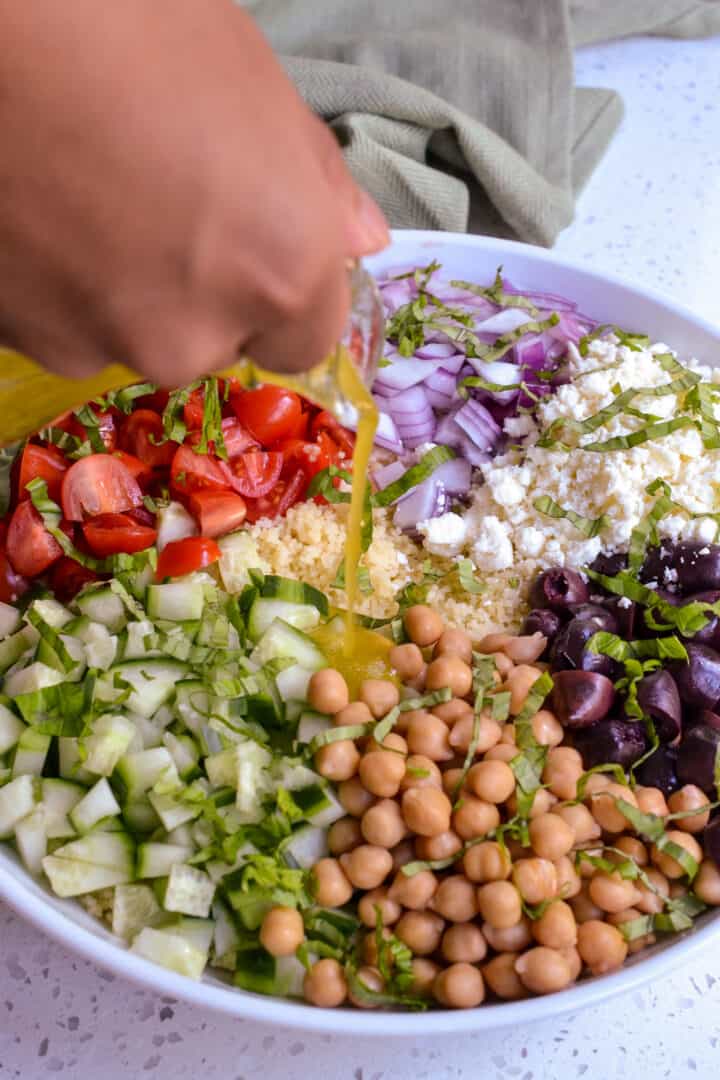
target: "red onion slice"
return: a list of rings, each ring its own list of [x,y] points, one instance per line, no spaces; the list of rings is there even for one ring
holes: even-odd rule
[[[415,529],[417,523],[439,515],[447,511],[449,500],[445,487],[436,481],[433,474],[397,502],[393,520],[397,528],[404,529]]]

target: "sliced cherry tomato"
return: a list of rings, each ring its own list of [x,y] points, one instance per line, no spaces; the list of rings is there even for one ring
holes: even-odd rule
[[[27,579],[15,571],[4,549],[0,547],[0,601],[10,604],[15,603],[27,590],[30,584]]]
[[[209,454],[198,454],[189,447],[181,446],[175,453],[171,466],[171,478],[174,488],[180,493],[188,494],[194,491],[208,489],[224,490],[232,487],[232,474],[227,463],[223,462]]]
[[[108,454],[93,454],[79,460],[72,465],[65,474],[62,485],[62,504],[64,516],[71,521],[81,521],[86,517],[93,517],[103,513],[120,513],[142,503],[142,490],[130,469],[118,457]]]
[[[144,489],[154,478],[153,470],[150,466],[137,457],[121,450],[115,450],[112,456],[118,459],[128,469],[140,486]]]
[[[156,521],[155,515],[148,510],[144,506],[140,506],[127,511],[127,516],[140,525],[154,529]]]
[[[189,497],[189,509],[198,521],[200,531],[204,537],[219,537],[237,529],[244,523],[246,516],[246,503],[242,496],[231,492],[215,490],[196,491]]]
[[[261,451],[244,453],[232,462],[232,470],[234,475],[233,488],[242,495],[255,498],[268,494],[279,480],[284,462],[282,453]]]
[[[6,541],[7,554],[14,569],[20,574],[27,577],[33,577],[43,572],[62,555],[62,550],[56,540],[45,528],[41,516],[29,500],[24,500],[16,507],[9,524]]]
[[[128,515],[109,513],[100,515],[85,522],[82,528],[87,542],[93,553],[102,558],[111,555],[122,553],[132,554],[144,550],[156,542],[157,534],[155,529],[139,523]]]
[[[235,416],[223,419],[221,423],[225,448],[229,459],[231,460],[247,450],[260,449],[259,443],[240,423]],[[201,440],[201,431],[194,431],[189,434],[188,439],[189,445],[196,446]],[[215,450],[214,443],[209,440],[209,448],[213,454]]]
[[[183,408],[183,415],[185,424],[190,431],[201,429],[203,423],[205,394],[204,387],[200,387],[191,392],[188,400]],[[218,391],[221,407],[225,396],[226,379],[218,378]]]
[[[283,453],[286,463],[302,468],[308,480],[322,470],[333,464],[339,464],[340,454],[336,443],[326,432],[321,431],[314,443],[302,440],[286,440],[278,444],[278,449]]]
[[[351,458],[353,454],[355,445],[355,437],[353,433],[342,426],[336,418],[329,412],[325,410],[320,410],[312,421],[310,429],[313,438],[317,438],[321,431],[330,435],[346,458]]]
[[[218,560],[221,554],[220,549],[214,539],[207,537],[189,537],[176,541],[172,541],[165,546],[159,556],[156,575],[159,580],[169,577],[175,577],[184,575],[205,567]]]
[[[294,472],[279,480],[270,494],[254,499],[247,499],[247,519],[249,523],[254,523],[264,517],[273,518],[284,515],[288,509],[302,498],[307,487],[307,478],[302,468],[296,468]]]
[[[158,388],[153,393],[137,398],[135,404],[138,409],[149,409],[157,413],[162,413],[168,404],[170,394],[169,390],[162,388]]]
[[[54,446],[37,445],[30,443],[25,446],[20,461],[18,483],[18,495],[20,499],[27,498],[26,486],[36,478],[46,481],[49,498],[56,502],[60,499],[62,482],[63,477],[68,468],[68,463],[61,451]]]
[[[151,468],[169,466],[178,447],[177,443],[169,441],[163,442],[163,425],[161,416],[156,412],[142,408],[133,412],[124,420],[119,432],[118,440],[121,447]]]
[[[241,391],[232,396],[231,401],[235,413],[240,421],[260,442],[264,447],[282,439],[294,437],[302,428],[303,420],[302,399],[292,391],[266,384],[255,389]]]
[[[50,573],[50,583],[54,596],[62,602],[69,602],[88,583],[98,581],[99,577],[96,573],[69,557],[63,556],[54,564]]]

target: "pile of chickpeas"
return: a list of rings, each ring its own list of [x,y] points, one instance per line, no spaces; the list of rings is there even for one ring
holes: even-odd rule
[[[548,747],[546,765],[529,814],[529,847],[509,837],[501,844],[487,835],[517,813],[516,779],[509,762],[519,754],[512,718],[520,714],[531,688],[546,667],[539,660],[547,641],[541,636],[492,635],[475,644],[464,630],[446,628],[439,614],[423,604],[408,608],[403,621],[409,642],[392,648],[389,660],[399,681],[367,679],[352,703],[343,674],[329,667],[314,674],[309,687],[309,704],[339,726],[368,724],[383,717],[403,699],[449,687],[453,698],[432,708],[403,712],[381,745],[370,736],[327,743],[315,754],[315,769],[335,785],[346,815],[328,829],[329,856],[318,860],[309,874],[316,904],[335,909],[352,903],[364,929],[357,980],[371,992],[382,992],[385,985],[378,962],[377,913],[381,915],[384,937],[394,935],[412,952],[411,996],[451,1008],[478,1007],[488,995],[504,1001],[564,990],[586,972],[597,976],[618,969],[628,956],[655,941],[653,933],[628,942],[617,926],[663,910],[664,898],[683,896],[690,889],[682,866],[674,858],[639,839],[616,803],[618,797],[647,814],[689,813],[672,821],[666,835],[701,864],[693,885],[694,894],[707,904],[720,905],[720,870],[704,855],[695,835],[707,825],[708,812],[692,813],[708,803],[701,789],[688,784],[666,799],[658,788],[625,786],[602,772],[588,777],[581,802],[574,802],[584,767],[579,751],[563,744],[564,730],[551,711],[542,707],[531,721],[537,743]],[[472,649],[494,657],[496,687],[510,694],[510,720],[502,725],[487,710],[481,714],[475,758],[458,792],[473,729]],[[304,999],[318,1007],[369,1006],[373,995],[355,995],[338,960],[323,957],[312,966],[304,980]],[[275,957],[293,954],[304,939],[303,916],[293,909],[276,907],[263,919],[260,941]],[[633,859],[652,887],[576,858],[579,848],[615,864]],[[401,868],[416,860],[440,860],[463,854],[444,871],[423,869],[409,877]]]

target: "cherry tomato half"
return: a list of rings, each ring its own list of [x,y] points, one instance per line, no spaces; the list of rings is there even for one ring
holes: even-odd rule
[[[120,447],[152,468],[156,468],[170,465],[179,444],[169,441],[163,442],[163,425],[161,416],[150,409],[142,408],[134,411],[123,422],[120,429],[118,439]]]
[[[86,517],[92,517],[105,513],[120,513],[142,503],[142,490],[129,468],[116,456],[108,454],[93,454],[79,460],[72,465],[65,474],[62,485],[62,504],[64,516],[71,521],[81,521]]]
[[[208,454],[200,454],[193,451],[190,447],[182,446],[175,453],[171,466],[171,481],[178,492],[188,494],[194,491],[206,489],[230,489],[232,485],[232,474],[228,465]]]
[[[329,412],[325,410],[320,410],[312,421],[310,430],[313,438],[317,438],[321,432],[325,432],[332,438],[346,458],[351,458],[353,454],[355,445],[355,437],[353,433],[342,426],[336,418]]]
[[[254,389],[240,391],[231,397],[232,408],[240,421],[259,441],[263,446],[267,446],[281,439],[296,437],[301,430],[304,422],[301,398],[293,392],[270,384],[266,384]]]
[[[81,529],[93,554],[103,558],[112,555],[122,553],[134,554],[151,546],[156,541],[157,533],[154,528],[139,523],[128,515],[109,513],[100,515],[85,522]]]
[[[165,546],[159,556],[156,574],[158,580],[162,580],[166,577],[175,577],[184,575],[205,567],[218,560],[221,554],[220,549],[214,539],[207,537],[189,537],[175,541],[172,541]]]
[[[284,462],[283,453],[261,451],[244,453],[232,462],[232,470],[234,475],[233,488],[243,496],[255,498],[268,494],[279,480]]]
[[[308,480],[322,470],[332,465],[340,464],[340,455],[338,447],[334,441],[325,431],[321,431],[314,442],[293,439],[284,441],[278,444],[278,450],[281,451],[288,465],[299,466],[304,472]]]
[[[16,603],[29,587],[29,583],[27,579],[15,571],[4,549],[0,547],[0,601],[9,604]]]
[[[221,424],[225,449],[230,460],[249,450],[259,449],[259,445],[255,438],[241,425],[235,416],[222,419]],[[197,446],[201,439],[201,431],[191,431],[186,441],[192,446]],[[214,454],[215,448],[213,442],[209,440],[209,448]]]
[[[62,602],[66,603],[73,599],[80,590],[86,585],[99,580],[99,576],[91,570],[67,556],[62,556],[53,566],[50,573],[50,583],[54,596]]]
[[[30,443],[26,445],[21,456],[18,480],[18,497],[22,499],[27,497],[26,486],[35,479],[40,478],[46,482],[49,497],[54,501],[59,501],[61,494],[62,479],[68,468],[68,463],[61,451],[55,446],[38,445]]]
[[[302,468],[296,468],[294,472],[279,480],[270,494],[254,499],[247,499],[247,521],[253,524],[264,517],[273,518],[284,515],[288,509],[302,498],[307,487],[307,478]]]
[[[121,450],[115,450],[112,456],[118,459],[129,471],[140,486],[144,489],[154,478],[153,469],[147,464],[139,458],[131,454]]]
[[[231,492],[216,490],[207,490],[191,493],[188,507],[197,520],[202,536],[212,538],[224,535],[237,529],[244,523],[246,516],[246,504],[242,496]]]
[[[16,508],[9,523],[6,541],[7,554],[14,569],[20,574],[26,577],[33,577],[43,572],[62,555],[62,550],[56,539],[45,529],[41,516],[29,500],[23,500]]]

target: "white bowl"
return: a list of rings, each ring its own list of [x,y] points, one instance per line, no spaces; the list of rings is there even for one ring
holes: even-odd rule
[[[660,977],[720,938],[720,914],[709,912],[697,920],[696,928],[680,936],[666,938],[645,953],[632,958],[620,971],[605,977],[586,979],[562,993],[513,1003],[486,1005],[474,1010],[442,1011],[414,1014],[343,1009],[325,1010],[233,989],[212,975],[197,983],[130,954],[124,946],[74,902],[58,900],[24,870],[10,849],[0,845],[0,896],[21,915],[76,952],[120,974],[162,993],[233,1015],[306,1030],[379,1036],[419,1036],[484,1030],[524,1024],[585,1007]],[[648,289],[610,277],[537,248],[496,239],[416,231],[396,231],[391,249],[367,261],[373,271],[405,264],[425,264],[436,258],[449,276],[489,282],[500,264],[515,286],[558,293],[578,301],[581,310],[598,320],[644,333],[677,349],[682,359],[692,356],[711,365],[720,353],[720,329],[693,315],[690,311]]]

